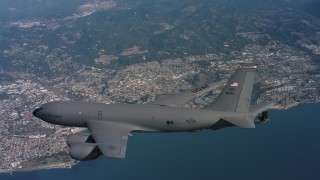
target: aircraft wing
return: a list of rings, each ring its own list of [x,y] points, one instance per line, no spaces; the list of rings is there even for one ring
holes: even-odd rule
[[[159,95],[157,96],[155,101],[147,103],[147,104],[156,105],[166,106],[177,107],[182,106],[187,102],[195,98],[203,95],[214,89],[215,89],[223,84],[222,80],[221,82],[217,82],[205,85],[190,91],[184,92],[179,93],[171,95]]]
[[[95,120],[90,120],[88,123],[88,127],[90,131],[102,154],[108,157],[119,158],[125,158],[126,150],[127,143],[129,134],[132,129],[129,128],[122,124],[114,123],[115,122],[110,122]]]

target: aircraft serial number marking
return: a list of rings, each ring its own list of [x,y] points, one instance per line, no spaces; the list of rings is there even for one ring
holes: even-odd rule
[[[61,119],[61,115],[55,115],[43,113],[42,112],[42,116],[46,118],[50,118]]]

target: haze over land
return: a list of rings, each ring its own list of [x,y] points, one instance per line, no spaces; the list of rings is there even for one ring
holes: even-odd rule
[[[302,0],[298,1],[274,1],[240,0],[225,1],[221,0],[162,0],[108,1],[98,0],[94,1],[78,0],[63,1],[37,0],[22,1],[2,0],[0,4],[0,107],[0,141],[1,145],[0,168],[4,172],[22,169],[27,170],[48,167],[65,162],[62,166],[72,166],[73,162],[66,153],[65,137],[75,129],[50,125],[31,116],[32,110],[45,102],[56,100],[74,100],[110,103],[142,103],[153,100],[156,94],[172,93],[197,87],[213,80],[226,80],[240,62],[251,62],[259,64],[258,79],[259,83],[256,88],[258,93],[257,102],[276,101],[282,107],[289,107],[298,103],[319,102],[320,15],[314,8],[319,4],[315,1]],[[189,106],[202,106],[211,103],[218,91],[194,102],[190,102]]]

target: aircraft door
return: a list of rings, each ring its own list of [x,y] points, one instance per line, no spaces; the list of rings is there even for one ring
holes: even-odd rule
[[[102,120],[103,115],[102,117],[102,111],[98,111],[98,120]]]

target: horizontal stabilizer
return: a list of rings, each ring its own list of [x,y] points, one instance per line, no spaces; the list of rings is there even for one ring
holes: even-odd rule
[[[276,104],[273,102],[266,102],[268,103],[264,103],[256,105],[251,105],[249,109],[249,113],[250,113],[254,116],[255,116],[259,113],[260,113],[269,109],[272,109],[272,105],[273,106]]]
[[[224,118],[224,120],[232,124],[241,128],[255,128],[255,124],[253,120],[254,119],[247,118],[231,117],[227,118]]]

